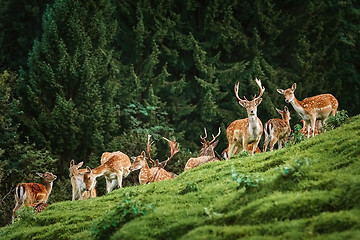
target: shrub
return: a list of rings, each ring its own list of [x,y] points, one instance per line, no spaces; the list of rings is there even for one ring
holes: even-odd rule
[[[236,173],[234,169],[231,170],[232,180],[237,182],[238,186],[237,185],[237,190],[242,189],[244,186],[246,190],[249,190],[258,187],[264,180],[264,179],[259,177],[259,175],[249,176],[250,175],[240,174]]]
[[[287,166],[283,167],[282,172],[282,177],[288,179],[290,179],[297,182],[305,176],[306,170],[302,167],[307,166],[309,166],[309,161],[306,157],[304,160],[296,159],[294,162]]]
[[[284,145],[287,146],[288,146],[296,144],[301,142],[306,139],[305,138],[304,134],[302,134],[300,130],[301,130],[302,127],[298,124],[297,123],[294,127],[294,129],[290,136],[290,141],[289,141]]]
[[[27,206],[24,205],[16,212],[16,216],[15,221],[19,221],[21,219],[23,221],[27,221],[25,222],[32,224],[30,223],[34,222],[36,216],[36,212],[33,207],[29,206]]]
[[[326,130],[330,130],[334,129],[338,127],[346,121],[349,117],[346,110],[340,110],[342,111],[338,111],[335,116],[331,116],[326,122],[324,126],[325,131]]]
[[[197,184],[191,182],[187,182],[185,187],[183,187],[185,188],[181,190],[179,194],[183,195],[191,192],[194,192],[198,191],[198,188]]]

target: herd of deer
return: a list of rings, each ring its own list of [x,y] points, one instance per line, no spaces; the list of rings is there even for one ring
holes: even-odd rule
[[[81,200],[96,197],[96,179],[101,176],[105,176],[107,193],[111,192],[115,186],[122,187],[122,179],[128,176],[130,172],[141,169],[139,173],[139,183],[143,184],[172,179],[178,175],[164,169],[167,164],[179,150],[179,144],[174,140],[165,139],[170,147],[170,157],[161,162],[152,159],[150,153],[153,142],[150,141],[152,135],[148,135],[146,154],[144,150],[138,157],[132,157],[132,163],[128,156],[121,152],[106,152],[102,154],[99,167],[92,169],[88,167],[81,169],[83,162],[76,164],[71,160],[69,169],[72,188],[72,200]],[[268,143],[271,152],[277,142],[279,150],[288,141],[291,130],[289,122],[290,118],[290,111],[285,105],[284,110],[276,109],[283,119],[271,119],[265,123],[264,128],[261,121],[257,116],[257,108],[261,101],[265,89],[257,78],[256,83],[260,89],[259,97],[255,95],[251,101],[238,97],[239,83],[236,84],[234,89],[236,97],[242,107],[246,108],[248,117],[243,119],[233,121],[228,127],[226,131],[229,146],[223,152],[223,157],[227,159],[244,150],[253,154],[262,151],[257,147],[264,131],[265,137],[263,151],[267,150]],[[287,90],[277,89],[278,93],[284,95],[286,103],[290,103],[302,119],[303,125],[301,132],[308,137],[313,136],[320,132],[321,127],[330,116],[335,116],[338,106],[338,100],[331,94],[324,94],[306,98],[302,101],[297,100],[294,94],[296,87],[295,83]],[[15,198],[16,204],[13,210],[12,221],[14,221],[16,211],[24,204],[33,207],[37,211],[42,211],[47,205],[47,200],[52,189],[53,181],[57,178],[54,174],[47,172],[38,174],[44,181],[44,185],[36,183],[19,183],[15,189]],[[184,171],[190,170],[203,164],[220,160],[215,155],[214,149],[218,143],[217,139],[221,132],[220,127],[218,134],[208,141],[206,128],[204,127],[205,137],[200,136],[203,145],[197,158],[190,158],[185,165]],[[147,164],[149,159],[151,167]]]

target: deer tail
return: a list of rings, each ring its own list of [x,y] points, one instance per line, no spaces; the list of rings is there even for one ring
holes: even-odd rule
[[[22,204],[25,201],[26,197],[26,190],[24,185],[22,184],[20,184],[16,186],[15,191],[15,197],[16,199],[21,201]]]
[[[264,129],[265,134],[265,138],[271,139],[273,135],[274,130],[273,125],[272,123],[266,123]]]

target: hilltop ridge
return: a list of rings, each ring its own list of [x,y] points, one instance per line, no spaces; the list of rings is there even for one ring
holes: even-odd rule
[[[360,116],[355,116],[340,127],[295,145],[278,150],[219,162],[210,163],[183,173],[173,180],[120,189],[103,196],[83,201],[69,201],[54,203],[40,214],[26,213],[21,220],[12,225],[0,229],[0,239],[178,239],[236,239],[240,238],[275,239],[357,239],[360,235]]]

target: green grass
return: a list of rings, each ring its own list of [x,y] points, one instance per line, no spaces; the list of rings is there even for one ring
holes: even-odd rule
[[[252,157],[245,157],[207,164],[179,175],[177,179],[140,186],[127,187],[98,198],[81,201],[70,201],[54,203],[40,214],[27,213],[14,224],[0,229],[0,239],[237,239],[241,238],[252,239],[360,239],[360,116],[352,118],[339,128],[332,130],[293,146],[272,152],[258,154]]]

